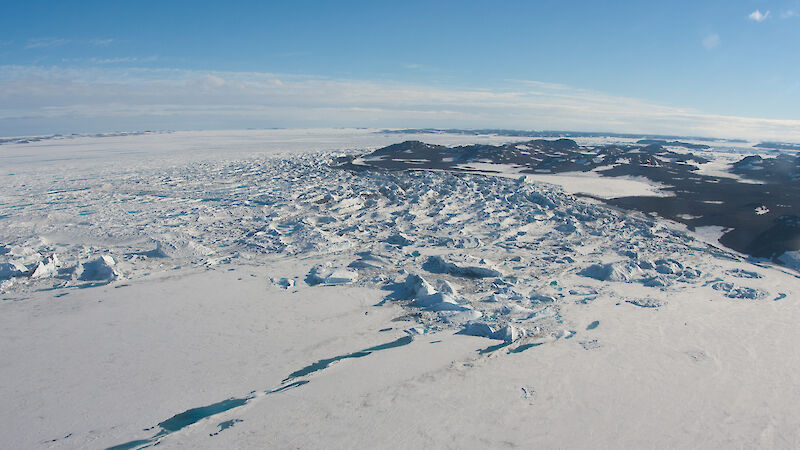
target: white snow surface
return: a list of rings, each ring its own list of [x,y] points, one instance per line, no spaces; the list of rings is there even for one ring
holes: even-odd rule
[[[515,178],[524,177],[526,181],[534,183],[544,183],[558,186],[568,193],[575,194],[585,194],[600,198],[607,199],[628,196],[647,196],[662,197],[673,196],[668,187],[643,177],[628,176],[612,177],[604,177],[596,171],[607,167],[598,168],[593,171],[583,172],[565,172],[553,174],[537,174],[523,173],[524,167],[506,164],[472,162],[458,167],[485,174]]]
[[[193,132],[117,137],[79,138],[0,146],[0,329],[4,363],[0,367],[0,448],[102,448],[137,441],[133,449],[155,443],[164,448],[456,448],[737,447],[795,448],[800,446],[800,389],[795,382],[800,360],[797,273],[753,262],[693,238],[674,224],[585,202],[554,186],[505,177],[437,172],[351,172],[329,167],[336,155],[397,142],[399,137],[366,130],[265,130],[241,132]],[[437,134],[420,137],[434,143],[508,142],[520,139]]]
[[[725,227],[717,226],[704,226],[702,227],[696,227],[692,235],[697,239],[714,245],[719,245],[719,239],[726,233],[731,230]]]

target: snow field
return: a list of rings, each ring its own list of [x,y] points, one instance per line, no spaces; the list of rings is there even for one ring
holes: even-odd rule
[[[33,170],[26,162],[5,170],[0,198],[0,313],[6,362],[0,369],[2,399],[3,447],[105,447],[154,437],[172,417],[229,399],[248,399],[243,405],[206,417],[154,440],[164,447],[353,447],[642,446],[695,447],[759,446],[785,448],[797,447],[798,392],[792,381],[797,367],[798,276],[695,240],[670,223],[589,203],[552,186],[484,175],[435,172],[349,172],[330,167],[336,156],[329,152],[260,155],[257,139],[248,139],[233,157],[202,158],[175,150],[166,163],[131,157],[129,165],[69,160],[65,166]],[[275,145],[335,147],[348,140],[346,132],[329,139],[280,134]]]

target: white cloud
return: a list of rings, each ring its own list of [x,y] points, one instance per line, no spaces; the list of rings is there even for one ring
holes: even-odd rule
[[[714,33],[715,34],[710,34],[703,38],[701,42],[704,48],[709,51],[717,47],[720,43],[720,38],[718,34]]]
[[[104,47],[109,45],[114,42],[114,39],[108,38],[96,38],[94,39],[90,39],[86,42],[93,46]]]
[[[23,124],[40,133],[98,131],[116,129],[219,128],[344,126],[557,129],[707,136],[800,141],[800,120],[778,120],[712,115],[689,109],[663,106],[631,98],[614,96],[564,85],[521,80],[507,80],[505,90],[441,87],[417,84],[340,79],[248,72],[204,72],[173,69],[143,69],[95,67],[81,69],[22,66],[0,66],[0,135],[19,134]],[[97,129],[84,130],[90,125]]]
[[[226,82],[225,79],[219,76],[211,74],[207,74],[205,78],[205,82],[207,86],[212,88],[216,88],[224,86]]]
[[[765,20],[769,17],[771,11],[767,10],[764,14],[763,12],[762,14],[760,10],[756,10],[751,13],[748,16],[749,19],[757,22],[761,22]]]
[[[103,65],[125,64],[154,62],[160,59],[156,56],[141,57],[131,56],[127,56],[125,57],[116,57],[100,58],[96,57],[84,58],[61,58],[61,63],[85,63]]]
[[[151,56],[147,57],[121,57],[101,58],[93,57],[88,59],[88,62],[95,64],[109,64],[132,63],[153,62],[159,59],[155,56]]]
[[[28,40],[25,46],[26,49],[47,48],[60,46],[68,43],[70,41],[66,39],[56,38],[33,38]]]
[[[79,40],[60,38],[32,38],[27,40],[25,47],[27,49],[36,49],[57,47],[69,44],[79,44],[97,47],[104,47],[108,46],[114,42],[114,39],[108,38],[96,38],[84,40]]]
[[[800,17],[800,12],[799,12],[795,10],[788,10],[781,12],[781,14],[780,15],[781,19],[787,19],[795,17]]]

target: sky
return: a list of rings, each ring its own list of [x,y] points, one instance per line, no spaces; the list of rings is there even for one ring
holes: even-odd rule
[[[768,1],[524,1],[233,1],[0,1],[0,136],[130,130],[270,128],[280,127],[479,128],[598,131],[800,141],[800,0]]]

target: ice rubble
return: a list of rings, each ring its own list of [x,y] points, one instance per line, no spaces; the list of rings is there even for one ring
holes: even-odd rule
[[[495,328],[483,322],[470,322],[461,332],[461,334],[484,337],[500,340],[507,342],[513,342],[525,335],[525,330],[521,330],[513,325],[507,325],[502,328],[495,330]]]
[[[270,279],[271,283],[279,287],[287,290],[295,286],[295,280],[289,278],[283,277],[282,277],[278,279],[272,278]]]
[[[108,255],[104,255],[87,262],[81,263],[77,268],[75,274],[77,279],[83,281],[110,281],[116,279],[119,275],[115,269],[116,263],[112,257]]]
[[[329,265],[319,265],[321,266],[316,266],[311,269],[306,279],[306,282],[311,285],[322,284],[333,285],[350,283],[354,281],[358,278],[358,273],[354,271],[334,268]]]
[[[58,272],[58,267],[60,266],[60,262],[57,255],[53,254],[53,255],[42,261],[40,261],[31,276],[31,278],[36,279],[47,278],[56,276]]]
[[[0,263],[0,279],[9,279],[15,277],[21,276],[27,273],[28,269],[26,266],[15,261],[10,261],[8,262]]]
[[[215,251],[190,239],[178,237],[172,237],[168,236],[161,239],[154,240],[155,248],[151,250],[139,253],[144,256],[154,258],[195,258],[214,255]]]
[[[634,264],[629,262],[622,263],[594,264],[586,268],[579,272],[580,275],[602,281],[609,281],[628,282],[636,275],[641,272],[640,268]]]
[[[330,154],[308,154],[291,157],[190,163],[169,169],[119,168],[108,173],[45,179],[17,177],[19,196],[0,206],[0,217],[13,207],[16,220],[0,220],[0,235],[13,237],[0,249],[0,274],[4,291],[63,285],[73,273],[77,281],[112,281],[119,277],[119,265],[124,264],[126,278],[185,265],[204,267],[236,261],[257,264],[265,258],[298,258],[308,262],[307,285],[361,285],[387,289],[386,301],[398,302],[410,310],[414,328],[434,331],[448,328],[495,339],[510,340],[570,337],[569,320],[561,314],[565,304],[585,305],[604,297],[626,298],[617,290],[635,283],[638,289],[675,292],[707,282],[711,273],[722,276],[721,282],[731,279],[761,283],[743,272],[725,272],[721,261],[684,235],[647,217],[631,215],[572,197],[554,187],[512,179],[473,174],[438,172],[348,171],[333,167]],[[717,285],[709,291],[725,297],[759,297],[761,286]],[[285,274],[272,273],[272,282],[287,290],[295,281]],[[44,205],[28,204],[23,199],[48,192],[47,216]],[[42,240],[40,236],[71,236],[62,242]],[[83,211],[93,211],[91,220],[75,221]],[[630,302],[642,306],[659,306],[636,299]],[[107,184],[111,189],[93,189]]]
[[[649,287],[668,287],[675,281],[681,281],[685,282],[698,278],[701,274],[700,270],[692,267],[687,267],[673,259],[659,259],[653,262],[644,260],[636,261],[626,260],[603,264],[595,263],[578,272],[579,275],[601,281],[628,282],[638,282]],[[730,274],[734,277],[739,275]]]
[[[439,256],[430,256],[421,268],[433,273],[445,273],[457,276],[471,278],[479,278],[498,277],[503,275],[498,270],[491,268],[485,260],[478,261],[476,265],[465,265],[459,266],[454,263],[445,261]]]
[[[720,281],[713,284],[712,288],[723,293],[726,297],[736,299],[750,299],[754,300],[766,297],[767,293],[759,289],[743,286],[739,286],[731,282]]]
[[[791,251],[789,252],[785,252],[777,258],[788,267],[800,272],[800,251]]]

